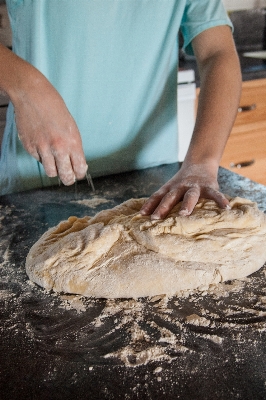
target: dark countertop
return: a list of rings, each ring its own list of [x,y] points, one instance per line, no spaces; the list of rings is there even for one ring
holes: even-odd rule
[[[266,305],[265,266],[244,281],[232,281],[220,285],[217,290],[189,294],[185,297],[170,299],[168,303],[164,298],[160,299],[119,300],[110,301],[48,292],[29,281],[24,268],[25,258],[31,246],[47,229],[72,215],[93,215],[101,209],[109,208],[132,197],[148,196],[177,171],[177,165],[169,165],[150,169],[95,179],[96,195],[92,194],[85,182],[79,182],[76,197],[73,187],[55,187],[4,196],[0,198],[0,322],[0,387],[1,399],[65,399],[183,399],[223,399],[266,399]],[[220,168],[219,179],[221,190],[232,196],[242,196],[258,202],[260,208],[266,211],[266,187]]]

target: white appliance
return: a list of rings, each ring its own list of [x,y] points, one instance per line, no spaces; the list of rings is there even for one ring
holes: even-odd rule
[[[179,70],[178,73],[177,107],[178,125],[178,161],[183,162],[189,146],[193,131],[195,122],[195,108],[196,92],[195,75],[194,70]]]

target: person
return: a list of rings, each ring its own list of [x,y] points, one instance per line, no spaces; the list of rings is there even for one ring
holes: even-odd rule
[[[76,180],[84,178],[88,166],[93,176],[97,176],[177,162],[177,146],[176,97],[178,58],[178,33],[180,29],[184,39],[184,48],[190,54],[195,54],[200,74],[201,86],[196,123],[189,149],[181,168],[174,176],[149,198],[140,212],[154,219],[165,218],[176,203],[182,200],[181,215],[190,215],[201,196],[212,199],[222,208],[229,207],[227,198],[219,191],[217,177],[220,160],[237,112],[241,88],[241,73],[232,33],[232,25],[220,0],[97,0],[6,0],[13,34],[13,51],[0,46],[0,89],[7,93],[11,100],[7,114],[7,122],[1,150],[0,171],[1,194],[54,184],[54,177],[58,176],[65,185],[71,185]]]

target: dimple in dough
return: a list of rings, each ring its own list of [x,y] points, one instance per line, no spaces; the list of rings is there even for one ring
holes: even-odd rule
[[[83,218],[72,217],[47,231],[31,248],[26,260],[26,272],[31,280],[46,289],[61,292],[80,294],[86,296],[101,298],[136,298],[164,294],[172,296],[181,291],[203,287],[228,280],[242,278],[258,270],[266,261],[266,215],[258,209],[257,204],[249,200],[237,197],[230,200],[231,210],[220,209],[214,201],[201,199],[189,217],[178,216],[181,204],[177,204],[165,220],[151,221],[149,216],[141,216],[139,212],[146,199],[131,199],[114,208],[102,211],[93,217],[87,216]]]

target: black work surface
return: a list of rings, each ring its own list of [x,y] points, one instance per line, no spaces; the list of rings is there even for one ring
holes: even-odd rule
[[[177,168],[175,164],[141,171],[122,174],[93,180],[97,191],[93,195],[85,182],[79,182],[76,195],[73,187],[49,188],[4,196],[0,200],[0,272],[1,276],[0,289],[0,399],[7,399],[205,399],[266,399],[266,302],[265,267],[245,280],[228,282],[221,285],[219,293],[192,293],[186,297],[173,298],[164,304],[165,299],[112,300],[92,299],[48,292],[29,281],[24,268],[26,256],[30,248],[47,229],[72,215],[80,216],[93,215],[102,209],[112,207],[130,198],[148,196],[173,175]],[[259,208],[266,211],[266,187],[222,169],[218,172],[221,190],[229,195],[245,197],[258,202]],[[92,202],[85,200],[96,200],[92,208]]]

